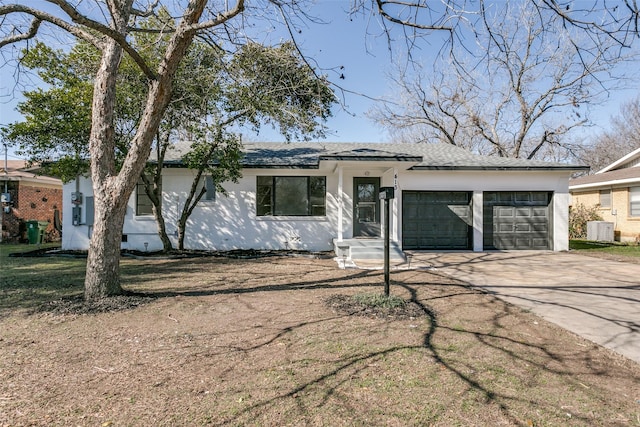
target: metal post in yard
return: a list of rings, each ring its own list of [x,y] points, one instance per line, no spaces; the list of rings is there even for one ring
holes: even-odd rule
[[[384,292],[386,297],[389,297],[390,293],[390,257],[389,253],[390,249],[390,238],[389,233],[390,229],[389,212],[390,214],[389,203],[389,199],[385,197],[384,202],[385,207],[384,230],[385,235],[384,244],[384,279],[385,283]]]
[[[390,270],[389,261],[390,239],[390,209],[389,200],[394,198],[395,194],[394,187],[380,187],[379,199],[384,199],[384,273],[385,287],[384,292],[386,297],[389,297],[390,291],[389,289],[390,285],[389,269]]]

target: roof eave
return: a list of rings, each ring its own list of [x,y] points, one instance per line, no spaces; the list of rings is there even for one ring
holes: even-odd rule
[[[569,190],[575,190],[595,188],[602,187],[607,187],[624,185],[631,184],[635,183],[640,185],[640,176],[635,178],[629,178],[614,180],[602,181],[590,183],[581,184],[573,185],[569,185]]]
[[[444,165],[440,166],[422,165],[424,166],[419,165],[411,168],[410,170],[449,170],[472,171],[560,171],[567,171],[571,172],[589,170],[588,166],[541,166],[540,167],[534,166],[456,166]]]
[[[634,158],[640,157],[640,148],[639,148],[624,156],[612,163],[598,171],[595,173],[598,174],[608,172],[613,170],[622,164],[626,163]]]
[[[323,155],[318,158],[322,161],[368,161],[391,162],[412,162],[417,163],[423,161],[423,158],[420,156],[371,156],[369,157],[365,156],[357,157],[359,156],[337,155]]]
[[[319,169],[319,164],[298,164],[286,165],[264,164],[246,164],[241,164],[242,169]],[[170,168],[188,168],[182,162],[178,160],[179,161],[167,161],[163,162],[163,167]],[[215,164],[210,165],[215,167]]]

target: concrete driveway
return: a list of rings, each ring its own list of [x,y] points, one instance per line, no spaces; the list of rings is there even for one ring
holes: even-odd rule
[[[540,251],[508,251],[481,253],[415,253],[412,262],[413,266],[421,265],[434,267],[439,271],[494,294],[504,300],[530,310],[543,318],[583,337],[615,351],[640,363],[640,264],[624,263],[565,252],[559,253]]]

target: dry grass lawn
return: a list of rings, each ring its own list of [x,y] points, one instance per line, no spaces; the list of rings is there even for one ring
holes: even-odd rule
[[[403,318],[345,313],[327,303],[333,296],[383,292],[381,271],[339,270],[334,261],[299,257],[276,257],[251,260],[212,258],[138,260],[122,259],[125,288],[154,296],[144,304],[126,310],[79,314],[62,303],[40,305],[44,301],[81,293],[82,260],[42,259],[15,259],[3,279],[0,304],[0,426],[47,425],[124,426],[230,425],[291,426],[636,426],[640,425],[640,369],[639,365],[486,294],[468,288],[451,279],[426,270],[392,272],[392,294],[414,301],[420,309],[418,315]],[[38,263],[50,265],[44,273]],[[66,277],[71,268],[78,274]]]

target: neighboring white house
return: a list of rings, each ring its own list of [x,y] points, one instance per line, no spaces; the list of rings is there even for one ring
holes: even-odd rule
[[[228,197],[209,191],[188,220],[185,248],[210,250],[253,249],[295,249],[315,251],[333,250],[337,241],[343,245],[352,238],[379,238],[384,217],[379,193],[380,187],[394,187],[396,197],[390,201],[390,238],[403,250],[447,250],[536,249],[562,251],[568,249],[568,182],[571,173],[584,167],[555,163],[475,155],[457,147],[443,144],[329,143],[245,143],[242,176],[237,184],[224,184]],[[93,221],[93,202],[91,184],[87,178],[64,185],[64,215],[63,249],[88,249]],[[162,248],[153,216],[143,188],[139,187],[130,198],[123,230],[122,248],[153,251]],[[180,166],[179,153],[168,154],[162,180],[163,210],[168,233],[176,244],[176,223],[193,177],[193,171]]]

